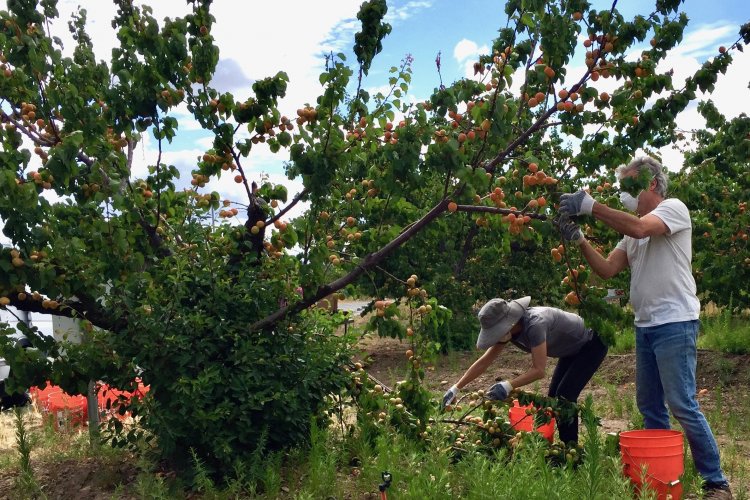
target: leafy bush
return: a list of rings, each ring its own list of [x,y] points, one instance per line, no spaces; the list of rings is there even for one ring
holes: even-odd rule
[[[210,471],[230,471],[235,463],[247,458],[259,447],[274,449],[308,443],[312,418],[322,427],[328,423],[329,395],[340,393],[351,380],[344,368],[350,357],[351,337],[334,334],[344,317],[312,309],[290,321],[280,322],[271,328],[250,333],[248,326],[258,314],[258,308],[269,307],[262,291],[254,288],[255,272],[247,271],[233,278],[220,273],[221,267],[188,267],[189,256],[175,256],[160,276],[155,268],[147,285],[134,288],[116,299],[124,312],[131,303],[148,304],[129,311],[128,334],[113,336],[110,340],[117,353],[136,362],[144,382],[151,387],[141,422],[143,428],[156,437],[163,455],[179,466],[187,466],[185,450],[193,448]],[[265,268],[256,272],[281,272],[280,269]],[[287,287],[285,280],[278,280],[277,286]],[[212,259],[203,255],[204,263]]]

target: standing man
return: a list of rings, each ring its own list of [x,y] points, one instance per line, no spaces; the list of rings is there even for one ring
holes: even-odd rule
[[[666,197],[668,179],[660,163],[652,158],[644,156],[618,168],[622,204],[637,216],[598,203],[585,191],[562,195],[559,210],[561,217],[560,229],[565,240],[575,243],[596,274],[605,279],[612,277],[629,266],[631,270],[630,299],[635,315],[636,339],[636,385],[637,403],[647,429],[668,429],[670,425],[668,408],[684,429],[696,468],[704,480],[705,499],[732,499],[729,484],[721,468],[719,452],[716,441],[696,399],[696,378],[698,321],[700,308],[691,266],[692,254],[692,227],[688,209],[681,200]],[[577,225],[568,217],[577,215],[591,215],[625,236],[605,259],[588,243]]]

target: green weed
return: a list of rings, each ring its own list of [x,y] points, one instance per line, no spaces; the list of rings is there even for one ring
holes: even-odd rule
[[[731,304],[723,309],[718,315],[713,317],[703,318],[701,323],[702,329],[702,333],[698,343],[699,347],[712,349],[731,354],[745,354],[750,353],[750,323],[745,319],[737,317],[732,315],[732,309]]]
[[[25,411],[20,408],[15,408],[14,412],[16,427],[16,446],[19,457],[18,466],[19,470],[19,474],[16,486],[18,491],[25,492],[37,498],[46,498],[35,478],[33,470],[31,466],[31,458],[32,446],[31,441],[24,418]]]
[[[622,332],[615,336],[615,343],[609,346],[609,354],[620,354],[633,352],[635,348],[635,329],[629,326],[628,328],[624,328]]]

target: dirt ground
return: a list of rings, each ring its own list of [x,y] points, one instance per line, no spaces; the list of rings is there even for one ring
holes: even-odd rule
[[[60,461],[48,461],[32,455],[34,475],[44,494],[50,500],[75,498],[81,500],[125,499],[136,498],[134,485],[138,472],[134,460],[123,460],[79,458]],[[749,355],[731,355],[708,351],[699,351],[698,372],[698,389],[709,389],[699,400],[705,413],[715,407],[714,390],[722,386],[723,407],[731,407],[733,397],[742,398],[745,405],[750,383],[750,372],[746,368],[750,360]],[[407,371],[405,353],[409,347],[408,343],[392,339],[381,339],[373,334],[368,334],[360,340],[357,358],[363,361],[369,374],[389,388],[403,378]],[[624,393],[633,391],[635,359],[633,354],[607,356],[591,383],[585,388],[582,398],[591,393],[596,397],[611,397],[612,389]],[[437,359],[435,363],[426,365],[426,386],[439,397],[447,388],[458,380],[463,372],[480,354],[474,351],[458,353]],[[511,346],[503,352],[493,367],[471,384],[466,390],[486,389],[497,380],[512,378],[526,370],[530,362],[529,355]],[[11,412],[0,416],[0,457],[16,454],[14,417]],[[16,470],[0,469],[0,498],[31,498],[26,495],[20,497],[11,493],[17,480]],[[607,416],[602,419],[604,432],[627,430],[628,421]],[[549,378],[556,362],[550,358],[547,378],[540,383],[539,392],[546,394]],[[37,428],[42,425],[40,414],[32,412],[28,427]],[[750,443],[739,443],[746,455],[750,454]],[[720,445],[727,440],[724,436],[717,435]],[[353,324],[358,325],[362,320],[358,317]]]

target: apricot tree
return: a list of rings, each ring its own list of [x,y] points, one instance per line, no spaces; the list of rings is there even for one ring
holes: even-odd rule
[[[220,54],[211,34],[214,24],[209,0],[193,0],[190,13],[158,24],[147,7],[120,0],[113,24],[120,42],[108,63],[95,60],[83,9],[69,23],[76,45],[71,56],[65,56],[46,23],[57,16],[56,3],[13,0],[0,15],[1,98],[0,215],[13,248],[1,251],[0,306],[80,319],[88,338],[82,346],[60,346],[28,329],[32,343],[54,359],[1,347],[17,374],[16,387],[50,379],[80,392],[92,378],[122,385],[138,374],[151,386],[140,421],[165,457],[179,462],[190,447],[208,467],[224,472],[256,450],[305,441],[311,417],[326,421],[327,397],[347,387],[348,338],[332,335],[336,322],[309,310],[317,301],[352,284],[370,283],[373,295],[408,298],[413,314],[406,323],[395,321],[399,308],[382,304],[372,324],[382,332],[411,339],[410,398],[425,411],[429,403],[417,387],[424,374],[419,358],[451,316],[429,295],[449,291],[453,308],[468,317],[471,298],[516,286],[526,292],[559,280],[567,270],[574,297],[600,316],[602,287],[584,286],[588,272],[570,261],[551,222],[557,193],[600,182],[603,196],[611,192],[611,169],[642,147],[665,145],[676,136],[674,118],[730,64],[732,49],[718,54],[681,88],[674,88],[670,73],[658,73],[657,64],[680,42],[687,21],[676,0],[657,0],[654,12],[627,21],[617,9],[593,10],[585,0],[507,2],[508,24],[475,66],[476,76],[436,90],[425,102],[410,101],[411,58],[390,69],[389,92],[369,96],[361,84],[390,27],[384,22],[385,0],[369,0],[360,8],[362,31],[355,37],[357,76],[341,54],[327,58],[319,97],[289,117],[278,110],[289,80],[283,72],[254,82],[251,95],[235,96],[210,86]],[[181,171],[161,158],[180,130],[175,111],[182,105],[213,139],[212,147],[195,161],[189,188],[178,188]],[[285,187],[252,178],[244,165],[258,148],[268,148],[286,161],[288,178],[302,180],[304,188],[290,199]],[[133,175],[133,155],[147,133],[158,147],[144,179]],[[227,175],[245,188],[246,200],[222,200],[205,185]],[[304,216],[289,221],[289,211],[304,200],[311,206]],[[635,62],[627,56],[649,36],[652,42]],[[134,440],[113,423],[115,445]],[[586,64],[575,70],[570,60],[583,47]],[[603,81],[617,81],[615,92],[600,92],[597,87]],[[210,223],[213,210],[225,221]],[[241,214],[244,226],[228,223]],[[581,146],[564,146],[573,137]]]

